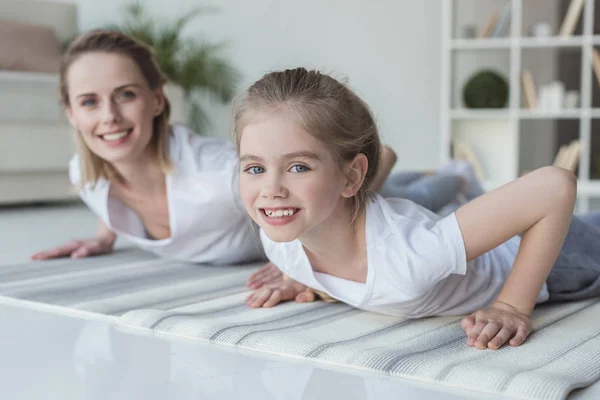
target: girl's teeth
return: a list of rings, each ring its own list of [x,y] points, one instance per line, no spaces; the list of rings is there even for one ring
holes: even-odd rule
[[[103,135],[103,139],[109,141],[114,141],[122,138],[126,136],[129,133],[126,131],[122,131],[124,132],[113,133],[115,134],[109,134]]]
[[[294,214],[294,210],[292,209],[287,209],[285,210],[277,210],[275,211],[265,210],[265,214],[269,217],[273,218],[277,218],[286,216],[290,216]]]

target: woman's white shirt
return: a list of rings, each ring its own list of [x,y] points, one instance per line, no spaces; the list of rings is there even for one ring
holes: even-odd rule
[[[104,222],[116,234],[124,237],[139,247],[165,258],[197,263],[230,264],[259,260],[264,257],[256,226],[246,214],[240,201],[237,166],[237,154],[233,144],[219,139],[202,137],[182,126],[173,126],[169,144],[169,154],[176,171],[166,177],[166,186],[171,237],[157,241],[148,237],[145,227],[137,214],[117,199],[109,195],[110,182],[101,178],[94,186],[88,184],[80,190],[79,196]],[[80,161],[76,154],[70,162],[70,179],[74,185],[80,181]]]

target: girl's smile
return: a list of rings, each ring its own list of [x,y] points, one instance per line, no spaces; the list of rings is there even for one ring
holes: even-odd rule
[[[272,226],[278,226],[285,225],[294,221],[298,215],[301,210],[299,208],[289,207],[283,208],[265,208],[259,209],[263,212],[263,217],[266,223]]]

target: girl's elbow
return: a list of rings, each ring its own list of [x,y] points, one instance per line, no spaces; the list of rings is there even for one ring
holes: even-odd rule
[[[552,191],[555,198],[560,199],[570,204],[575,202],[577,194],[577,177],[573,172],[563,168],[551,166],[542,168],[544,169],[544,181],[551,185]]]

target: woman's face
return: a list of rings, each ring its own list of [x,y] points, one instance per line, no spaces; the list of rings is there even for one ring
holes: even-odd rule
[[[130,162],[145,156],[153,133],[153,120],[164,110],[164,98],[161,87],[155,90],[150,88],[137,65],[130,57],[116,53],[100,52],[92,52],[82,55],[72,63],[66,74],[69,102],[67,113],[70,123],[76,128],[90,151],[109,163]]]

